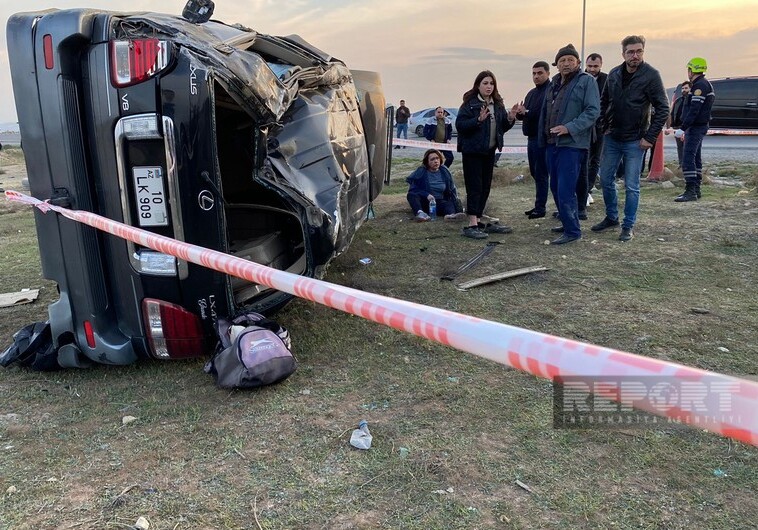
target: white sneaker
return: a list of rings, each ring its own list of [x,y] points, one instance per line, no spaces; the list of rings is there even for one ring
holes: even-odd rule
[[[595,202],[593,196],[592,198],[592,194],[588,194],[587,199],[587,201],[586,205],[589,206],[589,205],[594,203]]]
[[[423,210],[419,210],[415,216],[415,220],[419,222],[425,222],[430,220],[431,219],[429,215],[424,212]]]
[[[465,219],[468,216],[463,212],[459,212],[452,214],[448,214],[444,216],[444,220],[449,221],[456,221]]]

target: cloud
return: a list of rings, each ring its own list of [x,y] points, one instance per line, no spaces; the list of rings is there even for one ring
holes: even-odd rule
[[[521,58],[521,55],[498,53],[491,49],[467,47],[447,47],[439,49],[439,53],[425,56],[419,58],[417,63],[452,61],[488,62],[503,63],[515,59]]]

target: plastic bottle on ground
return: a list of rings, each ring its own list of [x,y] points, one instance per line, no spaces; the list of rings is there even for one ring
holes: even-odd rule
[[[350,444],[354,447],[365,450],[371,448],[372,436],[367,426],[367,420],[361,420],[357,429],[352,432],[350,440]]]
[[[431,220],[435,220],[436,218],[436,201],[437,200],[433,199],[429,202],[429,214],[431,218]]]

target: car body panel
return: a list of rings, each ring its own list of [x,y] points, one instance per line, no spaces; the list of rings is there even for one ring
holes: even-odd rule
[[[170,15],[147,13],[134,14],[75,9],[15,14],[7,23],[12,78],[31,192],[35,197],[138,226],[153,211],[167,211],[165,225],[142,225],[146,230],[313,277],[322,277],[331,259],[345,250],[365,218],[371,201],[380,193],[391,162],[384,98],[377,73],[352,73],[344,64],[296,36],[278,37],[260,34],[248,28],[213,21],[198,25]],[[241,310],[271,312],[290,300],[290,295],[242,282],[199,266],[176,261],[174,272],[156,274],[143,268],[148,251],[85,226],[37,211],[36,220],[44,276],[58,282],[61,297],[48,308],[55,345],[75,345],[86,359],[108,364],[127,364],[150,354],[141,305],[146,297],[175,304],[197,316],[211,342],[215,320]],[[170,43],[168,66],[138,84],[117,88],[111,84],[110,41],[155,38]],[[167,204],[142,210],[139,181],[145,174],[157,175],[156,196],[163,190]],[[53,68],[45,67],[43,36],[53,37]],[[144,138],[129,127],[144,123],[156,123],[154,131]],[[94,328],[95,346],[88,345],[83,322]]]

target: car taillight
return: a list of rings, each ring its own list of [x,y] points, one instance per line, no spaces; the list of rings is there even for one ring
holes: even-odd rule
[[[176,359],[203,356],[205,352],[205,340],[199,317],[177,305],[155,299],[143,299],[142,306],[146,332],[152,354],[158,359]]]
[[[110,42],[111,60],[111,80],[113,85],[117,87],[124,87],[141,82],[155,75],[168,65],[169,59],[169,42],[157,39],[135,39],[131,40],[115,40]]]

